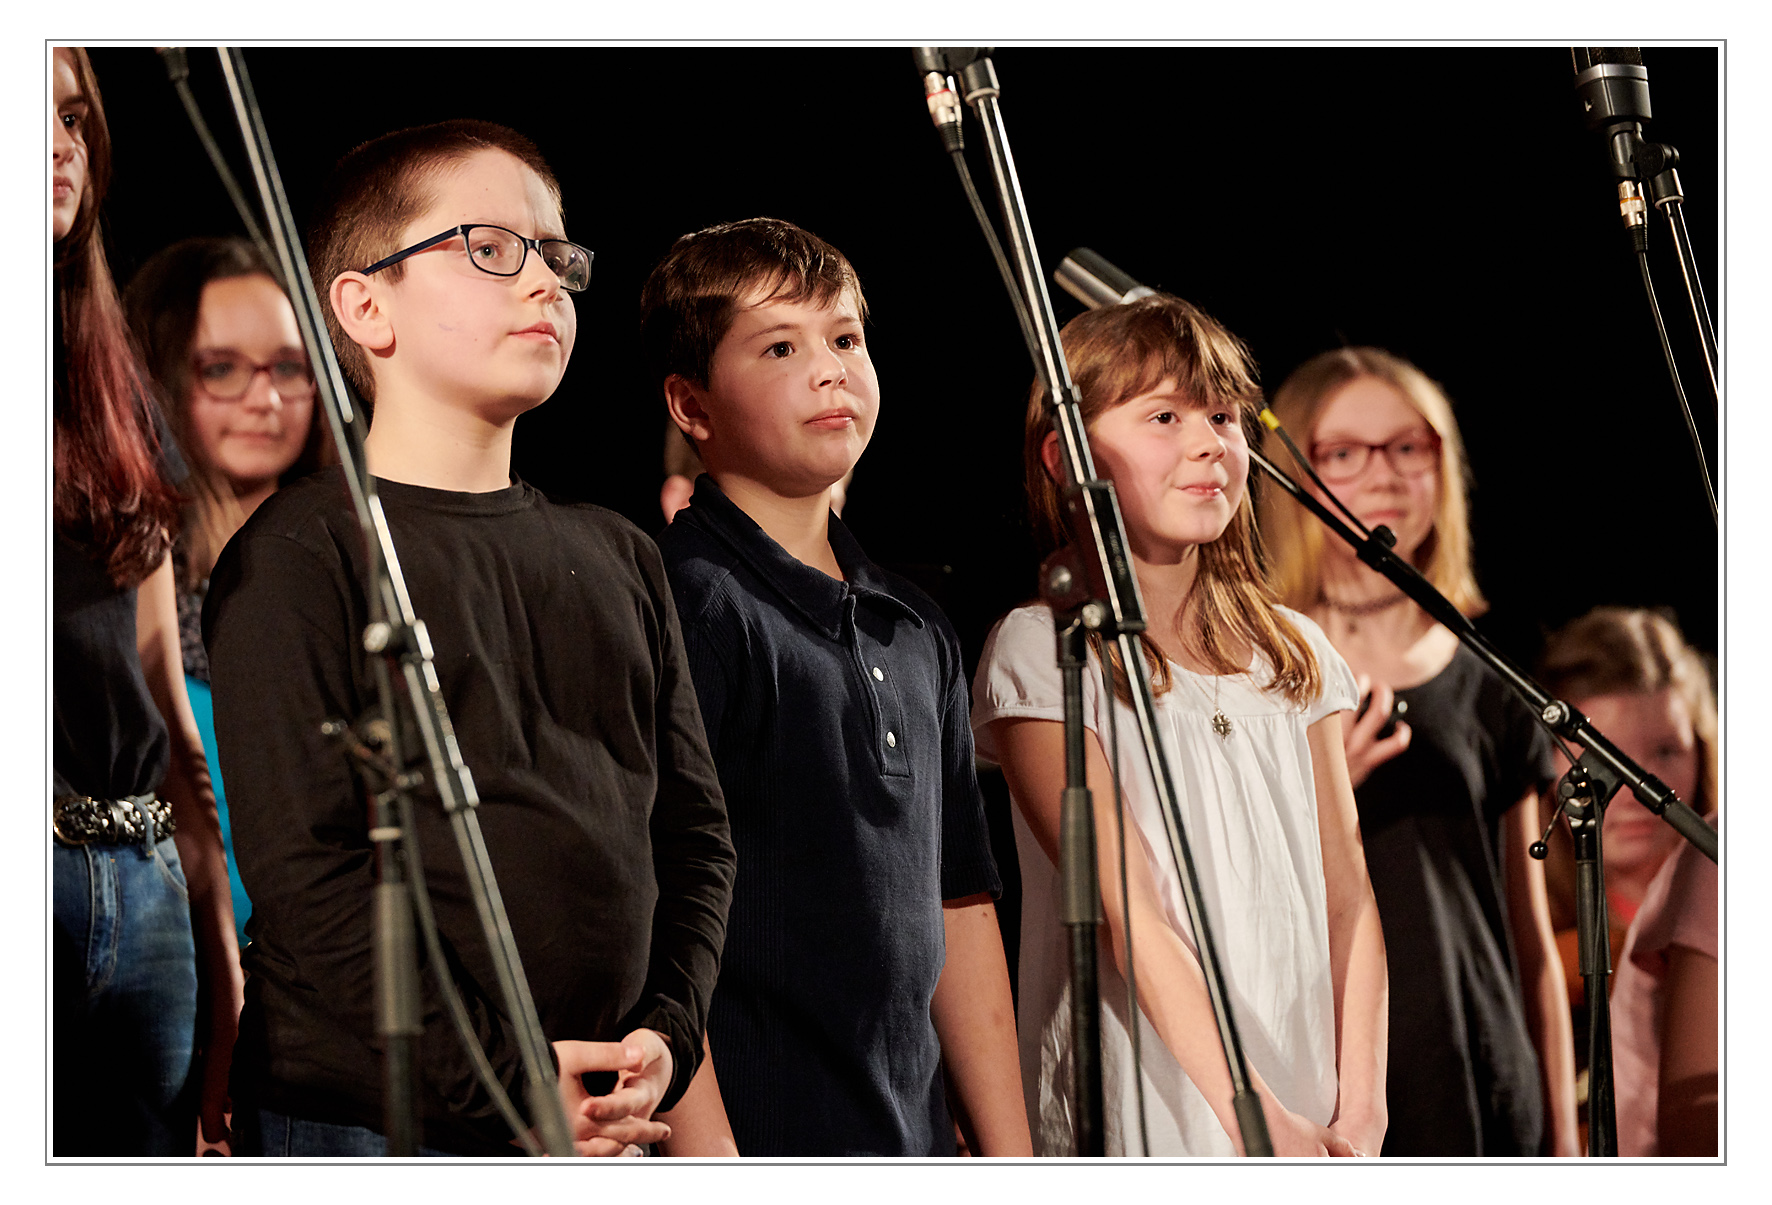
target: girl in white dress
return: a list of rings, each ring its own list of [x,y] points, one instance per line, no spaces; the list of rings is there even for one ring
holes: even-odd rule
[[[1378,1155],[1383,1136],[1387,982],[1382,935],[1366,871],[1342,746],[1342,714],[1356,704],[1353,675],[1311,621],[1278,605],[1255,560],[1246,430],[1261,402],[1244,344],[1189,303],[1162,294],[1078,316],[1061,332],[1100,476],[1114,481],[1149,622],[1146,644],[1161,731],[1247,1061],[1277,1155]],[[1084,674],[1089,784],[1094,794],[1104,928],[1100,965],[1107,1154],[1225,1156],[1241,1153],[1229,1077],[1121,670],[1109,688],[1099,657]],[[1024,1087],[1037,1154],[1075,1153],[1067,933],[1059,924],[1058,823],[1064,772],[1062,697],[1050,612],[1038,603],[1010,612],[990,634],[975,682],[973,723],[980,755],[1001,764],[1012,794],[1024,892],[1018,1017]],[[1068,539],[1060,509],[1058,444],[1036,384],[1027,415],[1027,485],[1037,534],[1052,547]],[[1110,706],[1118,712],[1131,941],[1135,960],[1142,1067],[1132,1060],[1125,981],[1126,935],[1113,787],[1107,758]],[[1136,1076],[1143,1079],[1150,1149],[1140,1143]]]

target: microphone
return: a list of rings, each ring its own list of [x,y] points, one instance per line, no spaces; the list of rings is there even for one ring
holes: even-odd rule
[[[1676,148],[1645,140],[1641,124],[1652,116],[1647,72],[1638,47],[1572,47],[1576,89],[1588,128],[1602,133],[1606,140],[1609,162],[1618,183],[1620,217],[1638,250],[1646,246],[1646,205],[1640,184],[1652,180],[1657,198],[1678,193],[1678,177],[1670,172],[1680,159]]]
[[[1154,294],[1156,290],[1140,283],[1098,254],[1087,248],[1078,247],[1068,253],[1054,271],[1054,279],[1061,288],[1091,309],[1097,309],[1129,302]]]
[[[1639,47],[1573,47],[1571,51],[1576,75],[1575,83],[1588,127],[1597,130],[1616,123],[1638,123],[1652,117],[1647,73]]]
[[[913,49],[914,63],[923,83],[930,116],[941,137],[944,149],[951,153],[963,150],[962,112],[961,103],[955,94],[947,70],[946,57],[939,47],[919,47]]]

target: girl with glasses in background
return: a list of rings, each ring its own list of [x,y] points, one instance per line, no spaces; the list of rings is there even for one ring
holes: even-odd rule
[[[1269,490],[1261,500],[1260,524],[1274,586],[1282,602],[1315,620],[1357,675],[1363,712],[1346,730],[1346,754],[1389,961],[1391,989],[1385,1154],[1404,1156],[1577,1154],[1571,1032],[1547,905],[1543,866],[1527,852],[1538,836],[1536,795],[1555,777],[1552,744],[1527,707],[1484,664],[1290,498]],[[1473,575],[1461,441],[1446,396],[1420,369],[1378,348],[1347,348],[1319,355],[1299,367],[1275,393],[1271,408],[1335,496],[1368,527],[1386,526],[1396,535],[1395,550],[1468,616],[1487,609]],[[1279,465],[1292,463],[1278,436],[1268,433],[1265,452]]]
[[[235,918],[242,947],[250,905],[234,863],[225,796],[216,757],[208,662],[201,637],[200,615],[209,575],[224,545],[276,488],[336,459],[323,422],[315,413],[315,386],[291,304],[257,247],[243,238],[191,238],[162,249],[139,269],[125,293],[126,314],[156,388],[168,425],[189,464],[182,531],[173,551],[185,682],[210,763],[228,863]]]

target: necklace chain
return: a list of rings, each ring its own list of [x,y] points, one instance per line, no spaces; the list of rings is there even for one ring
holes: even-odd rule
[[[1324,604],[1331,610],[1343,615],[1353,618],[1367,617],[1389,609],[1406,600],[1407,596],[1400,590],[1394,594],[1383,598],[1357,603],[1344,603],[1329,597],[1326,593],[1321,596]]]

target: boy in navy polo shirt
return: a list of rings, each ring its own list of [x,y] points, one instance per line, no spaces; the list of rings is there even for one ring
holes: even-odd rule
[[[719,1074],[708,1059],[669,1120],[681,1142],[712,1150],[727,1125],[741,1155],[951,1155],[955,1149],[942,1068],[970,1149],[984,1155],[1030,1154],[1005,962],[992,899],[1001,892],[974,773],[967,688],[958,642],[946,618],[924,592],[873,564],[829,508],[831,488],[857,463],[878,415],[878,384],[862,333],[866,306],[853,269],[837,249],[789,223],[759,217],[681,237],[642,290],[643,345],[672,417],[706,464],[690,502],[659,540],[683,625],[686,652],[727,803],[738,866],[723,958],[707,1027]]]

